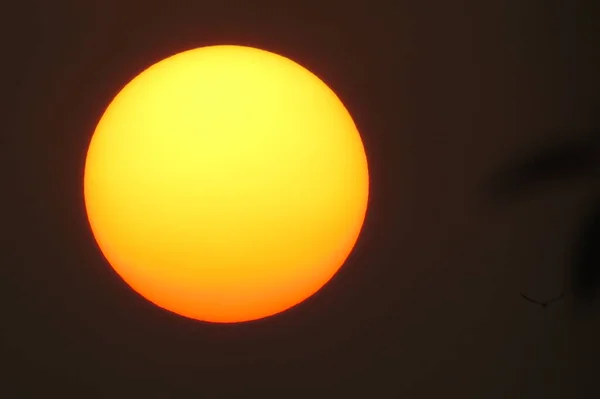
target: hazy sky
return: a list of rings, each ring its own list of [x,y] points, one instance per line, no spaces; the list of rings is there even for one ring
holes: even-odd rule
[[[277,2],[123,1],[42,1],[13,3],[1,28],[3,51],[2,163],[7,162],[1,252],[4,316],[0,336],[0,356],[11,370],[0,378],[0,396],[11,398],[16,391],[44,394],[81,389],[79,396],[183,397],[204,392],[207,397],[234,397],[235,392],[265,397],[482,398],[577,398],[575,387],[593,383],[598,324],[572,319],[569,298],[544,310],[521,299],[521,290],[539,299],[560,293],[577,231],[592,197],[593,180],[566,181],[507,203],[495,204],[481,193],[481,185],[520,154],[555,139],[566,138],[592,130],[599,97],[598,64],[592,64],[599,7],[568,2],[529,1],[407,2]],[[257,46],[289,57],[313,71],[335,90],[352,114],[363,138],[369,160],[372,190],[370,206],[362,236],[346,265],[323,290],[296,308],[272,318],[237,326],[208,325],[178,317],[147,303],[117,277],[102,256],[87,225],[82,192],[83,163],[91,134],[105,107],[125,83],[154,62],[192,47],[225,43]]]

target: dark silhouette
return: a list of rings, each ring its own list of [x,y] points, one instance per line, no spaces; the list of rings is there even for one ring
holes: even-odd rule
[[[551,184],[560,183],[566,180],[585,177],[600,177],[600,138],[597,131],[594,135],[577,141],[546,146],[524,157],[518,162],[493,176],[488,183],[486,190],[490,198],[495,202],[515,199],[522,193],[542,188]],[[591,203],[590,212],[581,223],[581,231],[576,239],[576,243],[573,253],[569,287],[576,305],[587,305],[592,304],[600,292],[600,189]],[[522,294],[526,300],[540,305],[544,308],[556,300],[564,298],[564,291],[561,296],[546,302],[536,301]]]
[[[572,290],[575,297],[580,303],[591,304],[597,295],[600,287],[600,198],[594,205],[591,213],[585,221],[580,236],[577,241],[577,246],[575,252],[574,266],[572,270]]]
[[[536,304],[540,305],[543,308],[545,308],[550,304],[556,301],[560,300],[564,298],[564,292],[557,297],[543,302],[535,300],[529,297],[522,293],[521,294],[521,295],[524,299]]]
[[[539,149],[535,152],[524,156],[514,164],[494,175],[489,182],[487,191],[491,194],[493,200],[503,200],[516,198],[518,194],[546,187],[555,183],[577,178],[597,176],[600,169],[600,149],[595,140],[559,143]]]

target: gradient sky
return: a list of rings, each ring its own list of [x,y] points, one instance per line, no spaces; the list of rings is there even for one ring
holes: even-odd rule
[[[258,397],[489,398],[575,398],[594,384],[599,327],[596,320],[573,320],[568,298],[543,310],[519,297],[521,291],[541,299],[560,293],[576,233],[592,197],[591,179],[557,183],[554,187],[500,205],[487,200],[480,186],[526,149],[595,128],[592,113],[599,100],[598,64],[592,63],[598,7],[569,2],[524,1],[407,2],[348,2],[154,1],[48,1],[12,2],[0,30],[3,43],[2,164],[6,161],[1,242],[3,317],[0,339],[0,357],[10,370],[0,378],[0,396],[78,392],[80,397],[185,397]],[[210,325],[175,316],[148,303],[120,280],[103,258],[88,227],[83,201],[82,181],[86,147],[102,112],[121,87],[149,65],[180,51],[212,44],[252,45],[293,58],[323,79],[343,100],[361,132],[370,163],[371,201],[363,233],[347,264],[323,290],[299,306],[276,317],[241,325]]]

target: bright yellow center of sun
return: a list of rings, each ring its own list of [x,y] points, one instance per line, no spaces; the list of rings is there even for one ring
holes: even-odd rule
[[[84,183],[85,202],[90,225],[100,249],[117,273],[136,291],[154,304],[180,315],[209,322],[242,322],[273,315],[300,303],[324,286],[345,262],[359,235],[367,208],[369,185],[367,161],[359,133],[345,106],[327,85],[306,69],[291,60],[266,51],[240,46],[210,46],[180,53],[151,66],[126,85],[107,108],[94,133],[87,154]]]

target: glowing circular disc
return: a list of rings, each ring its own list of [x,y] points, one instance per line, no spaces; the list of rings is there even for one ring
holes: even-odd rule
[[[127,84],[108,106],[93,135],[86,157],[84,187],[86,210],[94,237],[109,263],[131,288],[153,303],[182,316],[210,322],[242,322],[277,314],[305,300],[328,282],[346,260],[359,235],[367,208],[369,185],[367,160],[358,130],[341,101],[321,80],[292,60],[260,49],[237,46],[209,46],[180,53],[151,66]]]

